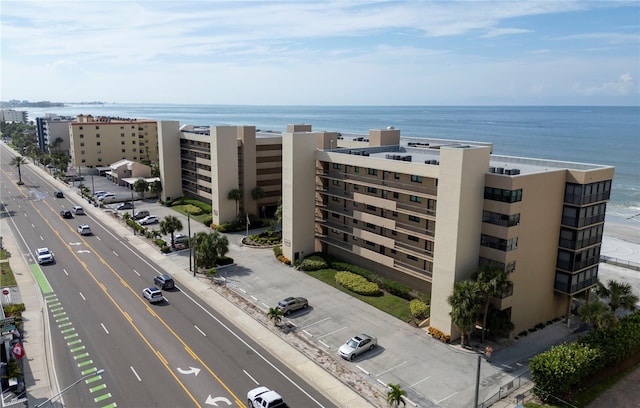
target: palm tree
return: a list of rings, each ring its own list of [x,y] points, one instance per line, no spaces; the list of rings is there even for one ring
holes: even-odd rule
[[[279,326],[283,318],[283,313],[279,308],[275,307],[271,307],[268,312],[267,315],[269,319],[273,322],[274,322],[274,325]]]
[[[225,256],[229,249],[229,242],[227,237],[223,235],[219,231],[215,230],[210,233],[211,239],[212,244],[213,242],[213,250],[216,256],[216,260],[221,257]]]
[[[150,188],[151,192],[156,194],[156,197],[159,198],[162,191],[162,183],[160,180],[156,180],[151,183]]]
[[[253,199],[257,201],[258,207],[260,207],[260,201],[265,195],[264,191],[260,186],[256,186],[255,188],[251,190],[251,194]]]
[[[133,189],[135,192],[142,193],[142,198],[144,198],[144,192],[146,192],[149,188],[149,183],[143,178],[139,178],[133,185]]]
[[[447,300],[452,309],[450,313],[453,323],[457,325],[461,331],[461,345],[465,346],[465,340],[468,336],[476,323],[478,318],[480,308],[484,305],[477,283],[470,280],[455,282],[453,293],[449,296]]]
[[[596,289],[598,296],[609,298],[609,307],[612,313],[614,313],[620,308],[626,309],[631,311],[635,310],[635,306],[639,299],[633,292],[631,285],[628,283],[623,283],[613,280],[609,280],[606,286],[599,282],[597,290]]]
[[[275,214],[277,226],[282,224],[283,216],[283,211],[282,196],[279,200],[277,208]]]
[[[207,269],[215,266],[218,255],[216,248],[217,243],[215,235],[207,232],[199,232],[195,237],[195,255],[194,257],[196,265],[202,268]]]
[[[170,215],[165,217],[160,222],[160,231],[164,234],[170,234],[171,238],[171,246],[175,249],[174,234],[175,231],[181,231],[183,228],[181,221],[175,216]]]
[[[406,402],[402,397],[407,395],[406,391],[402,389],[399,384],[388,384],[389,391],[387,393],[387,401],[390,405],[399,406],[400,402],[401,403],[406,406]]]
[[[578,317],[584,322],[593,325],[594,329],[609,328],[615,324],[615,317],[606,304],[598,300],[582,304],[578,309]]]
[[[507,272],[502,268],[490,265],[485,265],[475,274],[474,279],[477,283],[480,294],[483,299],[484,305],[481,343],[484,343],[491,298],[501,296],[509,289],[510,285]]]
[[[10,164],[12,166],[17,168],[19,176],[19,180],[17,184],[19,185],[23,185],[24,183],[22,182],[21,175],[21,166],[26,164],[28,163],[27,159],[22,156],[16,156],[11,159]]]
[[[239,207],[239,200],[241,199],[242,195],[242,193],[240,189],[235,188],[228,192],[228,199],[231,200],[235,200],[236,204],[236,219],[238,219]]]

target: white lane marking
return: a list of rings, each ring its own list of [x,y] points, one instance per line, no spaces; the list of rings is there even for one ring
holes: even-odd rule
[[[413,387],[431,378],[431,376],[427,376],[429,377],[426,377],[419,381],[415,383],[410,385],[410,387]]]
[[[458,393],[459,392],[455,392],[450,395],[446,397],[445,398],[435,402],[438,404],[450,398]]]
[[[330,348],[330,346],[322,341],[320,339],[319,342],[320,343],[326,347],[326,348]]]
[[[40,238],[43,242],[44,240],[44,239],[41,235]]]
[[[370,373],[360,366],[358,365],[355,366],[361,371],[367,375],[370,375]]]
[[[383,387],[387,388],[387,384],[382,381],[383,380],[377,379],[376,381],[383,385]]]
[[[305,329],[314,325],[325,321],[331,319],[331,317],[327,317],[327,318],[320,320],[316,322],[310,324],[303,327],[301,328],[304,329]]]
[[[114,251],[112,251],[114,255],[118,257],[119,255]]]
[[[322,336],[318,337],[318,339],[321,339],[325,337],[336,333],[342,330],[348,328],[346,327],[346,326],[339,329],[335,330],[332,332],[326,334]]]
[[[256,296],[251,295],[250,297],[255,301],[259,300],[255,297]]]
[[[257,385],[259,385],[259,382],[254,379],[246,370],[243,370],[244,373]]]
[[[86,301],[86,299],[82,293],[83,292],[79,292],[80,295],[83,300]]]
[[[262,303],[261,303],[265,308],[269,309],[271,307],[267,305],[268,304]]]
[[[140,377],[137,373],[135,369],[131,366],[130,367],[130,368],[132,371],[134,375],[135,375],[139,382],[141,382],[141,378]]]
[[[97,240],[101,240],[101,238],[97,236],[96,237]]]
[[[196,325],[194,325],[195,329],[201,333],[202,335],[206,337],[207,335]]]
[[[63,273],[64,271],[65,275],[69,276],[69,274],[66,270],[66,269],[63,268]]]
[[[137,274],[139,276],[141,276],[139,272],[138,271],[134,269],[133,272]]]
[[[109,334],[109,332],[103,323],[101,323],[101,326],[106,333],[107,334]]]
[[[35,228],[35,225],[33,224],[31,224],[32,228],[36,229]]]
[[[310,337],[313,337],[313,334],[312,334],[306,330],[304,330],[302,331]]]
[[[396,368],[401,366],[407,363],[406,361],[403,362],[380,373],[375,376],[378,377],[382,375],[395,369]]]

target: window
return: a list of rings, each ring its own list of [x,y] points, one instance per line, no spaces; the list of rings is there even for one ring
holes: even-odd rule
[[[377,209],[378,208],[372,205],[367,204],[366,206],[367,210],[372,211],[376,211]]]
[[[135,136],[136,135],[135,132],[132,132],[131,136]]]
[[[481,245],[487,247],[496,249],[502,251],[506,252],[517,249],[518,238],[512,238],[507,240],[483,234],[481,236]]]
[[[100,140],[99,142],[98,140],[96,143],[97,146],[100,146],[101,144]]]
[[[415,242],[419,242],[419,238],[415,236],[410,235],[409,234],[408,239]]]
[[[411,182],[413,182],[422,183],[422,176],[412,175],[411,176]]]
[[[121,137],[124,137],[126,135],[123,133],[121,133]]]
[[[125,141],[121,141],[121,145],[125,145]]]
[[[98,162],[102,162],[102,159],[100,158],[97,159]]]
[[[86,163],[86,159],[81,159],[82,164],[83,163]]]
[[[359,186],[356,184],[354,184],[353,187],[353,189],[357,191],[358,189],[359,191]]]
[[[519,225],[520,221],[520,213],[511,215],[497,213],[489,211],[483,211],[483,222],[487,222],[486,223],[508,227]]]
[[[132,144],[135,145],[136,143],[135,139],[134,141],[133,139]]]
[[[394,179],[399,180],[400,178],[400,173],[396,172],[395,171],[394,178]]]
[[[358,166],[354,166],[354,171],[355,173],[359,173],[360,168]]]
[[[397,192],[393,192],[393,197],[394,199],[398,199],[399,197],[399,193]]]
[[[409,220],[413,222],[418,222],[418,223],[420,222],[420,218],[416,216],[413,215],[409,215]]]
[[[369,228],[375,229],[376,227],[376,225],[371,223],[366,223],[366,227]]]
[[[334,197],[336,196],[332,197],[332,201],[337,202],[341,201],[340,200],[340,198],[338,197]]]
[[[333,169],[340,170],[341,168],[341,164],[337,163],[333,163]]]
[[[82,147],[84,147],[84,142],[81,142],[80,145]]]
[[[375,247],[375,243],[367,240],[365,240],[366,245],[370,246]]]
[[[414,261],[416,261],[419,259],[416,257],[411,255],[407,255],[407,259]]]
[[[132,150],[134,153],[138,151],[136,150],[138,149],[134,148]]]
[[[420,203],[422,202],[422,198],[417,196],[411,195],[410,196],[410,200],[411,202]]]
[[[398,217],[398,212],[394,211],[392,211],[392,216],[394,217]]]
[[[83,126],[79,126],[79,129],[82,130],[83,130]]]
[[[340,218],[340,214],[336,213],[332,213],[332,217],[336,218]]]
[[[489,187],[485,187],[484,194],[484,198],[489,200],[496,201],[511,203],[522,201],[522,189],[514,190],[509,190]]]
[[[95,127],[96,129],[100,129],[100,128],[97,124]]]
[[[99,149],[95,152],[98,154],[101,154],[101,149]]]
[[[98,132],[96,135],[96,138],[100,138],[100,134]]]
[[[124,153],[126,152],[126,149],[121,149],[121,152]]]
[[[80,155],[82,155],[86,154],[85,153],[84,149],[83,151],[82,149],[80,153],[82,154]]]
[[[83,133],[82,135],[81,133],[79,136],[80,139],[83,139],[84,137]]]
[[[373,194],[377,194],[377,188],[371,187],[367,187],[367,192]]]
[[[370,175],[377,176],[378,172],[378,170],[376,169],[369,168],[368,170],[368,174]]]
[[[340,186],[340,181],[337,180],[333,180],[332,183],[333,186]]]

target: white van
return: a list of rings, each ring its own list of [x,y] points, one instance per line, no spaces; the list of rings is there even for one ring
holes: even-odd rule
[[[111,203],[117,200],[115,194],[111,193],[107,193],[98,197],[99,200],[104,203]]]

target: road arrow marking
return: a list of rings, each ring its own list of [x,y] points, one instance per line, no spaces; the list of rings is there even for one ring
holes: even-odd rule
[[[182,374],[195,374],[195,376],[197,376],[201,370],[201,369],[193,367],[188,367],[191,369],[187,370],[186,370],[179,368],[176,369]]]
[[[88,250],[78,250],[77,253],[90,253],[90,251]]]
[[[205,403],[209,405],[211,405],[218,406],[217,402],[224,402],[228,405],[231,405],[231,403],[228,398],[222,397],[215,397],[215,398],[210,395],[209,395]]]
[[[70,242],[69,245],[75,246],[82,245],[82,243],[80,242]]]

